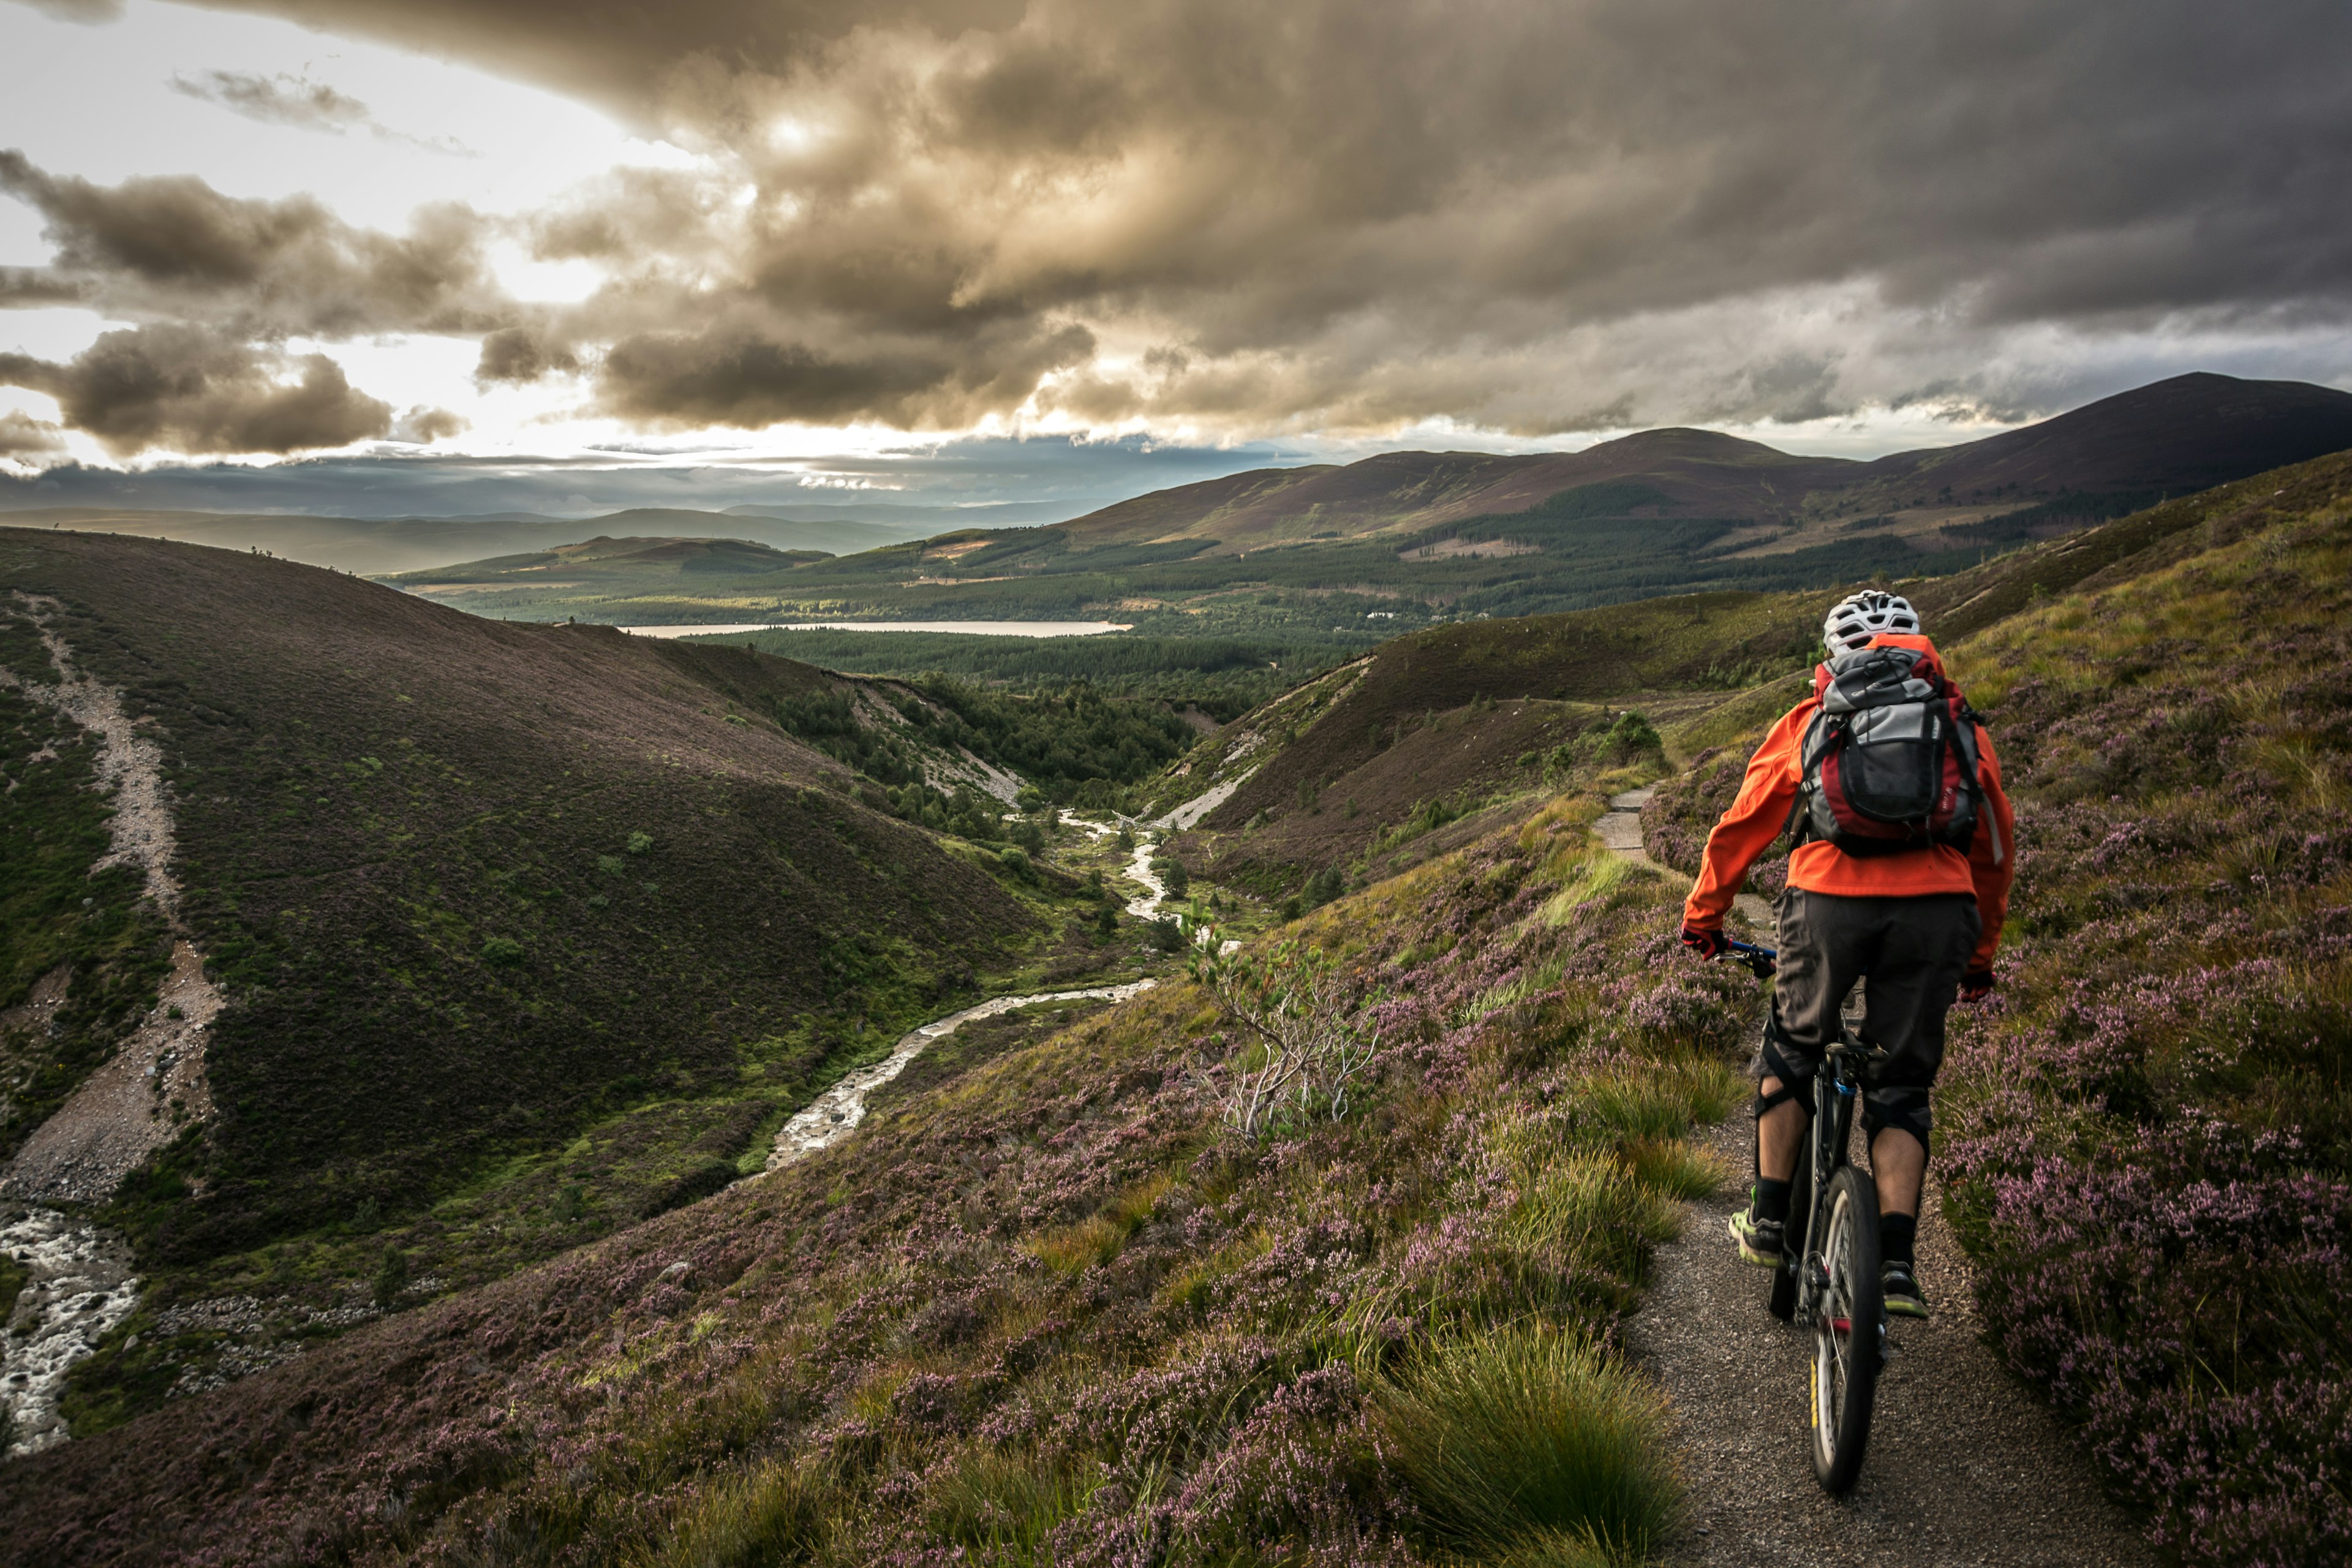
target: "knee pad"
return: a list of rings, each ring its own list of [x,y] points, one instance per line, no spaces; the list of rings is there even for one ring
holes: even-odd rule
[[[1883,1086],[1870,1089],[1864,1097],[1864,1118],[1865,1135],[1874,1139],[1883,1130],[1905,1131],[1917,1140],[1924,1151],[1929,1146],[1932,1123],[1930,1091],[1927,1087]]]
[[[1819,1060],[1808,1059],[1780,1028],[1777,1018],[1768,1019],[1759,1057],[1760,1078],[1779,1078],[1781,1087],[1768,1095],[1759,1091],[1755,1101],[1755,1113],[1759,1118],[1778,1105],[1795,1099],[1810,1115],[1811,1108],[1811,1081],[1820,1068]]]

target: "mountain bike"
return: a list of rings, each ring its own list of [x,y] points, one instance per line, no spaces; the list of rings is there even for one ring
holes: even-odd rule
[[[1890,1353],[1880,1280],[1879,1212],[1874,1179],[1849,1161],[1848,1149],[1856,1103],[1886,1055],[1843,1027],[1815,1078],[1808,1149],[1793,1173],[1780,1264],[1774,1272],[1769,1304],[1771,1313],[1814,1336],[1811,1384],[1811,1444],[1817,1481],[1834,1496],[1853,1487],[1864,1463],[1878,1376]],[[1775,973],[1777,952],[1734,940],[1728,951],[1761,980]]]

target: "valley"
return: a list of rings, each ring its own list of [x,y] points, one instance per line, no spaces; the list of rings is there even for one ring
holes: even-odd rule
[[[667,541],[625,535],[626,513],[583,525],[579,543],[386,575],[405,590],[499,617],[632,625],[776,621],[1119,621],[1143,637],[1259,642],[1330,658],[1432,625],[1567,611],[1699,591],[1784,591],[1874,573],[1903,577],[1952,574],[2010,549],[2352,444],[2352,395],[2300,384],[2191,374],[2142,387],[1999,437],[1863,461],[1793,456],[1756,442],[1690,428],[1653,430],[1555,455],[1391,452],[1348,465],[1258,470],[1157,492],[1046,527],[956,531],[814,558],[722,537]],[[705,531],[731,532],[729,519],[706,513]],[[870,647],[852,658],[893,657]]]
[[[1803,687],[1826,590],[1729,586],[1406,629],[1227,687],[1148,686],[1197,648],[1131,654],[1136,687],[1068,679],[1070,650],[927,646],[967,665],[848,672],[763,651],[781,632],[700,644],[473,616],[365,581],[264,557],[98,534],[0,530],[9,821],[8,1171],[164,1021],[204,1032],[202,1100],[104,1195],[58,1196],[109,1303],[57,1380],[55,1441],[0,1464],[12,1561],[865,1563],[912,1550],[986,1562],[1736,1562],[1689,1532],[1726,1510],[1677,1476],[1675,1427],[1629,1333],[1667,1246],[1735,1180],[1756,986],[1675,944],[1683,881],[1759,732]],[[2345,1124],[2352,458],[2271,470],[1900,580],[1993,732],[2020,806],[2021,879],[1997,1002],[1958,1016],[1936,1118],[1941,1206],[1987,1345],[2052,1420],[2036,1455],[2101,1512],[2101,1540],[2149,1539],[2184,1563],[2330,1562],[2343,1542],[2340,1299],[2352,1191]],[[101,729],[39,696],[83,673],[115,700],[169,815],[172,900],[114,849],[130,811]],[[1607,1432],[1605,1486],[1541,1469],[1536,1429]],[[1297,1092],[1260,1093],[1284,1040],[1308,1055]],[[1789,1424],[1736,1430],[1804,1463]],[[175,989],[193,973],[219,992],[204,1017]]]

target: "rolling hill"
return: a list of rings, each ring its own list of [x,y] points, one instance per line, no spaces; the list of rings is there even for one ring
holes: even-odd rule
[[[2352,446],[2352,395],[2314,385],[2194,374],[2128,391],[2016,431],[1958,445],[1899,453],[1872,461],[1790,456],[1763,444],[1697,429],[1657,429],[1602,443],[1576,453],[1531,456],[1403,452],[1381,455],[1343,467],[1257,471],[1153,493],[1058,525],[1076,542],[1139,543],[1210,537],[1229,552],[1320,538],[1418,531],[1469,519],[1525,512],[1583,487],[1628,486],[1622,515],[1739,520],[1774,525],[1806,518],[1933,510],[1945,521],[1962,512],[1995,515],[2066,493],[2136,499],[2193,491]]]
[[[690,647],[583,626],[528,627],[472,617],[347,576],[255,555],[128,538],[0,529],[0,706],[6,709],[6,992],[0,1002],[0,1196],[101,1203],[110,1202],[161,1303],[184,1294],[335,1292],[392,1238],[445,1279],[488,1278],[735,1171],[782,1114],[941,1003],[1031,963],[1090,902],[1069,879],[1005,869],[996,849],[942,834],[1019,783],[960,746],[956,721],[909,689],[852,681],[744,649]],[[173,1097],[127,1150],[80,1093],[158,1038]],[[832,754],[828,716],[865,707],[885,716],[898,801]],[[126,1369],[118,1392],[135,1405],[171,1386],[184,1344]],[[113,816],[93,787],[113,781]]]
[[[2194,374],[2138,389],[1998,437],[1864,462],[1791,456],[1756,442],[1699,430],[1654,430],[1566,455],[1391,453],[1347,466],[1253,472],[1153,493],[1066,523],[1023,530],[966,530],[717,583],[686,583],[666,568],[573,587],[545,584],[536,566],[510,568],[493,594],[490,563],[469,563],[464,603],[491,614],[637,624],[772,619],[1116,620],[1153,637],[1259,638],[1352,650],[1432,623],[1563,611],[1704,590],[1790,590],[1874,574],[1945,574],[2031,541],[2058,537],[2161,500],[2352,446],[2352,395],[2309,385]]]
[[[0,511],[0,524],[22,528],[115,534],[267,552],[291,561],[365,574],[396,574],[480,557],[537,552],[601,535],[725,538],[753,542],[776,551],[849,554],[919,536],[929,530],[923,523],[852,521],[824,517],[787,518],[767,510],[719,512],[642,508],[575,521],[516,513],[484,517],[372,519],[279,514],[247,514],[63,507]],[[945,514],[934,508],[929,528]]]
[[[1227,785],[1212,809],[1189,813],[1171,850],[1210,875],[1286,891],[1324,868],[1346,868],[1357,879],[1453,847],[1493,824],[1487,807],[1525,809],[1571,761],[1635,762],[1623,734],[1611,735],[1618,712],[1633,706],[1671,738],[1697,714],[1712,714],[1692,746],[1721,743],[1741,710],[1722,693],[1759,681],[1757,701],[1778,701],[1814,659],[1824,593],[1717,593],[1654,598],[1591,610],[1439,626],[1400,637],[1225,727],[1140,791],[1148,813],[1166,813],[1215,784]],[[2145,563],[2221,508],[2281,498],[2280,504],[2315,507],[2341,483],[2342,459],[2325,459],[2191,496],[1939,578],[1873,578],[1910,596],[1938,637],[1958,640],[2135,561]],[[1389,854],[1405,824],[1417,820],[1431,837],[1401,856]]]

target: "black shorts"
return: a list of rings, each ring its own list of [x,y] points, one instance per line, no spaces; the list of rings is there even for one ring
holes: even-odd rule
[[[1866,979],[1860,1036],[1888,1053],[1864,1101],[1864,1125],[1873,1135],[1882,1127],[1901,1128],[1926,1142],[1932,1124],[1928,1093],[1943,1061],[1946,1018],[1982,931],[1974,897],[1963,893],[1911,897],[1849,897],[1790,889],[1782,892],[1777,906],[1779,954],[1771,1017],[1760,1062],[1761,1076],[1780,1078],[1810,1106],[1810,1082],[1839,1030],[1841,1008],[1858,980]]]

